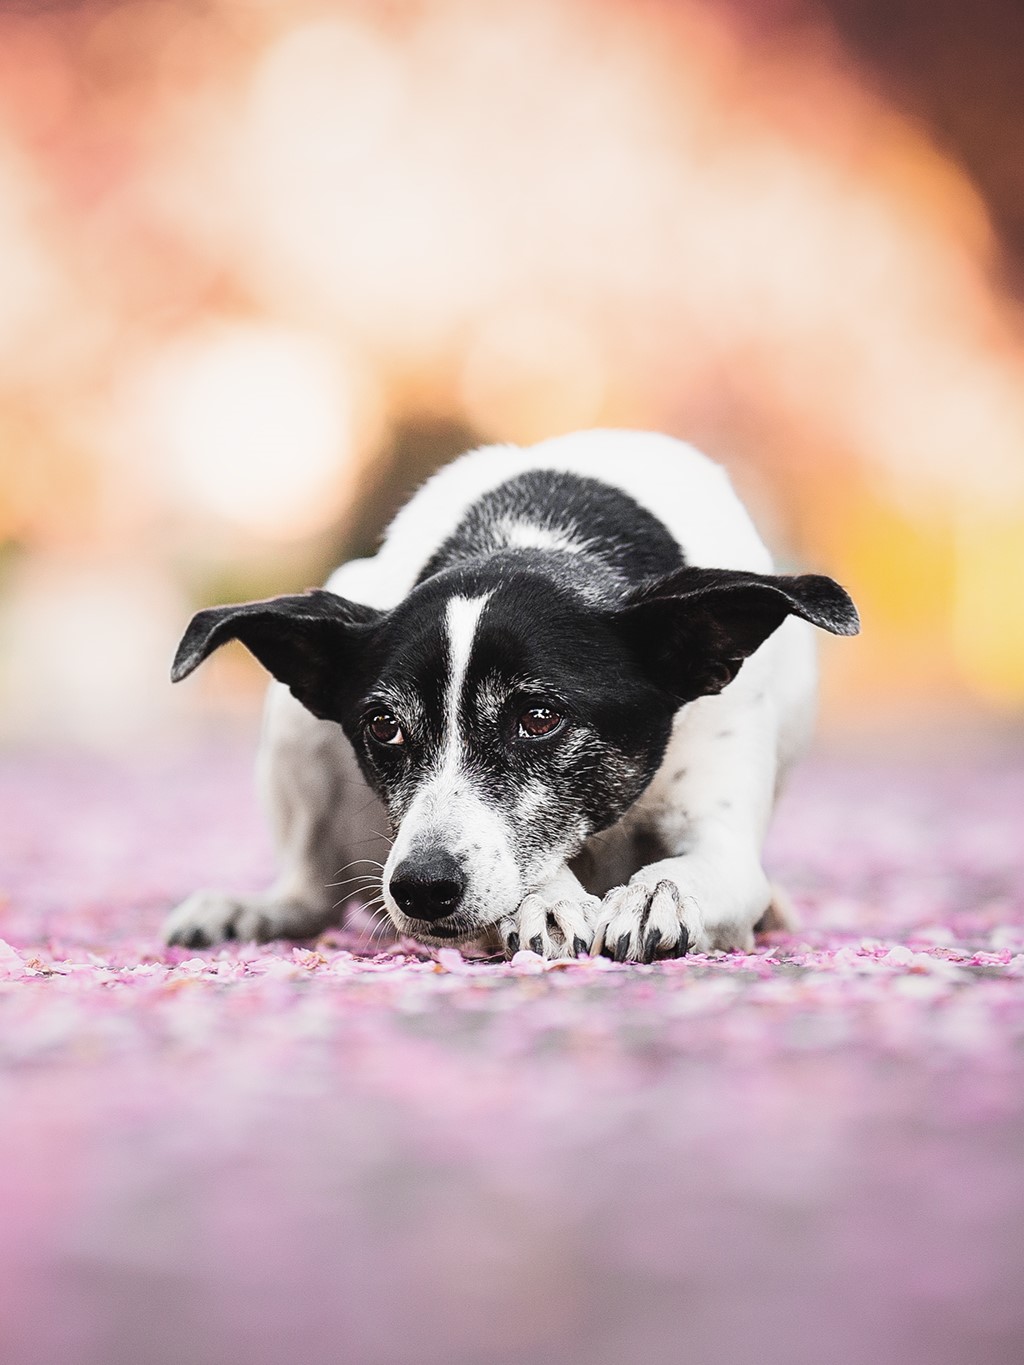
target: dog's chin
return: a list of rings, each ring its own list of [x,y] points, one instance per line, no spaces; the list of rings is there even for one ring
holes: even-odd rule
[[[449,947],[473,942],[481,937],[490,926],[476,922],[468,922],[460,916],[453,916],[449,919],[431,922],[415,920],[407,917],[393,915],[392,918],[400,935],[406,935],[428,946],[437,947]]]

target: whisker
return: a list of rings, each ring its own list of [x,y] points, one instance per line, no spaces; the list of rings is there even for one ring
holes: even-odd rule
[[[386,914],[382,914],[380,919],[373,928],[369,936],[369,945],[372,946],[375,940],[379,940],[382,944],[386,932],[391,926],[390,921]]]
[[[326,884],[326,888],[351,887],[353,895],[357,891],[363,891],[375,887],[383,887],[383,882],[380,869],[361,873]]]
[[[385,865],[378,860],[370,858],[353,859],[335,871],[332,875],[336,877],[351,867],[362,863],[366,863],[381,869]]]
[[[325,887],[329,888],[341,886],[348,884],[355,881],[375,882],[380,880],[380,874],[383,869],[378,869],[372,872],[358,873],[346,878],[342,878],[336,881],[325,883]]]
[[[371,925],[366,928],[359,942],[359,948],[371,946],[377,937],[381,936],[391,923],[386,908],[382,903],[373,913],[371,917]]]
[[[332,909],[336,909],[351,900],[359,898],[364,909],[368,909],[380,899],[380,903],[383,904],[383,900],[378,893],[370,898],[368,901],[362,901],[362,897],[368,893],[372,888],[367,886],[366,888],[357,888],[347,892],[332,905]]]
[[[376,870],[353,874],[350,877],[342,878],[334,882],[326,883],[326,887],[332,887],[343,886],[355,882],[361,881],[368,884],[381,883],[381,870]]]
[[[377,831],[373,831],[367,838],[346,841],[353,847],[364,845],[369,842],[373,842],[376,840],[383,840],[389,847],[394,841],[394,836]]]

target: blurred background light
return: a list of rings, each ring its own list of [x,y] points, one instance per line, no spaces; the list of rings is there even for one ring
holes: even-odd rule
[[[288,538],[318,530],[335,515],[351,469],[351,413],[338,358],[309,338],[264,325],[221,325],[177,341],[155,358],[152,372],[143,386],[150,445],[159,448],[182,501],[259,535]]]
[[[582,324],[552,309],[511,306],[488,317],[468,345],[459,394],[469,419],[482,431],[500,432],[505,439],[528,444],[562,432],[601,424],[607,375],[597,339]]]
[[[306,586],[349,551],[370,549],[381,520],[435,465],[476,440],[528,441],[591,423],[660,428],[704,446],[758,499],[784,556],[843,578],[861,602],[867,629],[855,649],[825,650],[825,724],[837,732],[890,732],[954,717],[968,725],[1018,722],[1024,705],[1024,626],[1019,609],[1024,535],[1024,221],[1018,212],[1021,123],[1010,0],[985,0],[967,25],[952,0],[937,0],[923,26],[908,0],[877,13],[853,0],[794,0],[770,8],[742,0],[522,0],[517,6],[450,0],[369,7],[354,0],[208,0],[187,7],[158,0],[86,1],[0,10],[0,591],[0,734],[46,732],[17,653],[39,582],[136,574],[178,606]],[[203,711],[233,688],[255,706],[260,674],[235,657],[174,705]]]

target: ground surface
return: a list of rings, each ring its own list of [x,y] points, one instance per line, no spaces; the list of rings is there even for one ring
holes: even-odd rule
[[[549,969],[527,954],[508,967],[360,953],[358,936],[335,936],[310,947],[162,950],[156,930],[168,906],[197,885],[258,886],[269,864],[240,748],[133,764],[8,756],[0,774],[0,1361],[116,1365],[438,1362],[741,1363],[898,1362],[902,1365],[1018,1365],[1024,1350],[1024,762],[1020,749],[969,761],[819,760],[806,767],[784,802],[771,843],[771,869],[796,897],[806,929],[766,940],[755,955],[622,968],[602,961]]]

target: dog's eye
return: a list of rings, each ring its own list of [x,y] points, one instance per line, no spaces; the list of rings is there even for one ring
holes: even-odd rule
[[[518,722],[518,733],[521,738],[542,738],[555,732],[563,723],[563,716],[558,712],[546,706],[536,706],[530,708],[521,715]]]
[[[368,732],[373,740],[382,745],[398,746],[404,744],[405,736],[397,719],[390,712],[382,711],[372,716],[366,727]]]

